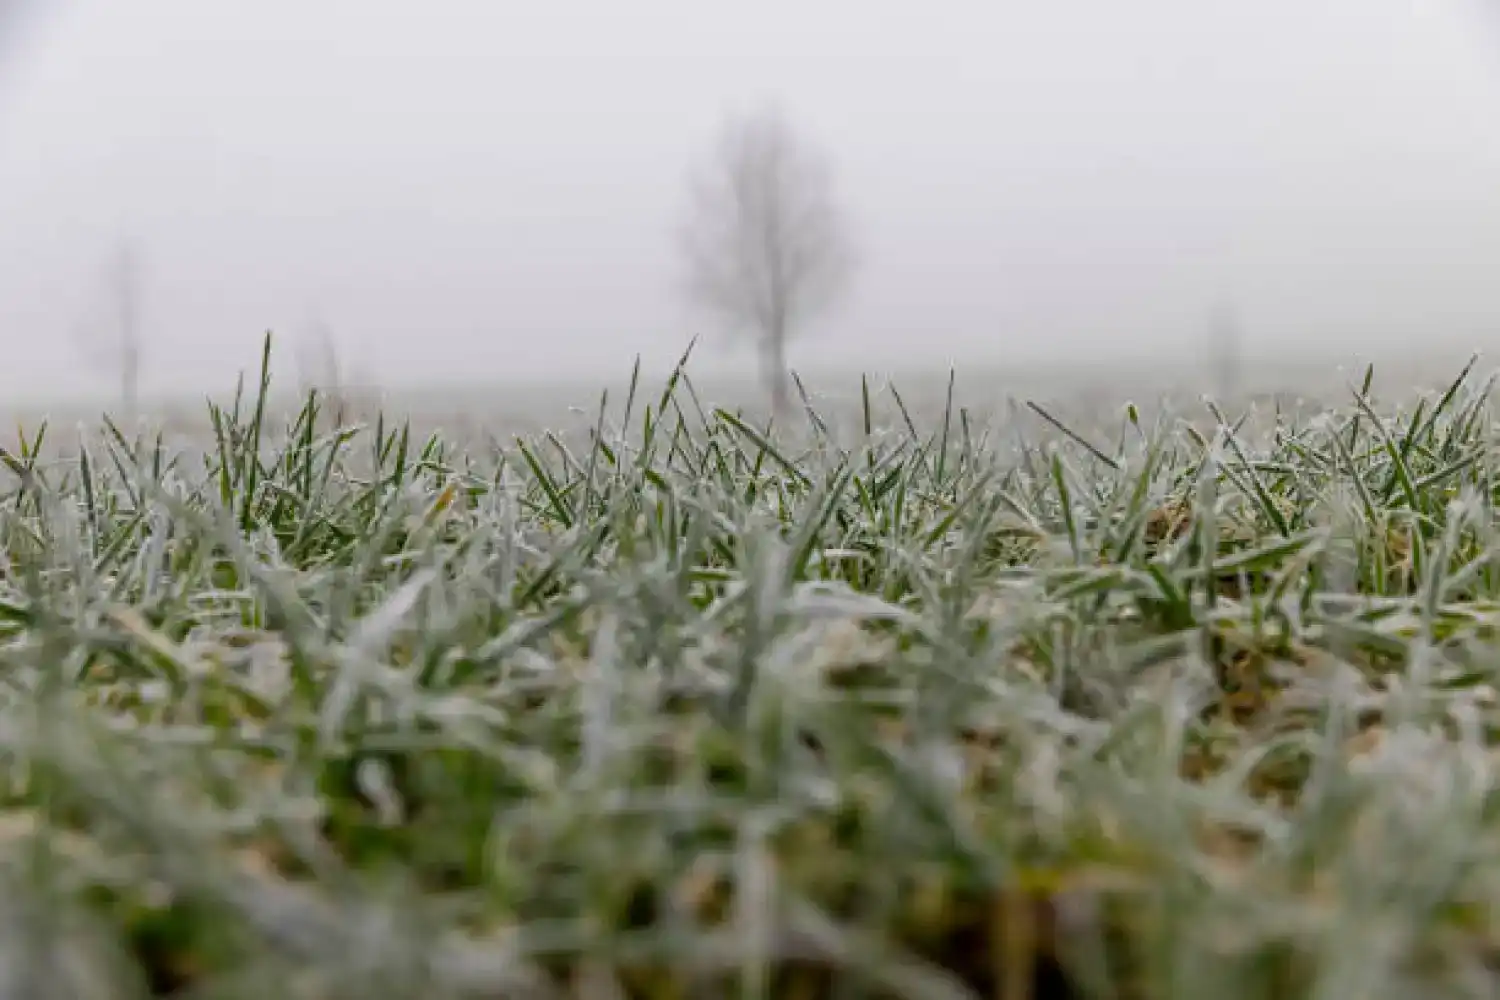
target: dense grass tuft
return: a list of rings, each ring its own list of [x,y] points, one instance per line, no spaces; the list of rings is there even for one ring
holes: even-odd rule
[[[784,432],[705,405],[680,369],[663,390],[605,402],[586,441],[541,437],[489,448],[415,437],[406,426],[329,427],[315,396],[287,427],[271,430],[267,381],[210,414],[214,446],[196,453],[104,424],[75,454],[53,455],[38,432],[5,451],[0,516],[0,997],[866,997],[1365,998],[1493,996],[1500,953],[1500,759],[1496,755],[1500,545],[1488,389],[1469,375],[1403,413],[1377,412],[1365,383],[1341,409],[1248,432],[1226,419],[1209,435],[1168,417],[1146,426],[1132,409],[1108,435],[1041,410],[1044,439],[1001,447],[958,410],[919,428],[899,398],[866,391],[855,426],[835,433],[816,413]]]

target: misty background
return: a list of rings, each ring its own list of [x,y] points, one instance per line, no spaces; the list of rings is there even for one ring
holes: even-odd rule
[[[1050,362],[1200,362],[1213,309],[1232,301],[1251,357],[1334,359],[1347,352],[1492,349],[1500,340],[1500,29],[1482,0],[969,0],[922,4],[837,0],[716,5],[677,0],[511,2],[507,0],[129,0],[38,0],[0,42],[0,392],[25,399],[111,392],[111,377],[82,363],[78,326],[98,321],[109,253],[127,235],[140,251],[146,391],[218,390],[254,361],[267,328],[289,346],[316,316],[331,327],[355,377],[408,386],[621,375],[635,355],[663,364],[708,327],[681,306],[673,241],[688,173],[726,111],[775,98],[829,156],[854,227],[861,270],[850,301],[792,349],[794,365],[849,369]],[[751,366],[750,350],[720,351],[711,340],[699,366]]]

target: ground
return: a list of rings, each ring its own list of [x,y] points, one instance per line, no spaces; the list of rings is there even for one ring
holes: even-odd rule
[[[0,455],[0,857],[0,994],[64,996],[688,997],[1452,997],[1493,995],[1500,896],[1497,493],[1487,372],[1455,370],[1433,393],[1352,371],[1313,403],[1244,398],[1215,411],[1188,393],[1160,405],[1055,391],[982,410],[937,382],[906,397],[855,379],[798,428],[770,428],[679,376],[658,375],[589,403],[557,437],[494,413],[468,429],[365,412],[348,429],[256,389],[157,438],[89,422],[78,439],[36,438],[35,422]]]

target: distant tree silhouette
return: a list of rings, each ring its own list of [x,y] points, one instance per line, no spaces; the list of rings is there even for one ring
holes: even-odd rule
[[[346,417],[347,397],[346,375],[340,352],[331,326],[318,311],[310,310],[299,345],[299,366],[305,391],[317,390],[330,410],[336,426],[342,425]]]
[[[138,251],[130,240],[121,240],[114,251],[108,268],[106,287],[109,298],[109,317],[100,325],[84,324],[78,332],[78,345],[85,361],[98,369],[114,373],[119,380],[119,399],[125,416],[133,419],[138,414],[139,386],[143,356],[143,342],[140,318],[141,310],[141,271]]]
[[[1238,311],[1230,301],[1225,300],[1218,303],[1213,312],[1209,334],[1213,374],[1220,402],[1226,402],[1240,389],[1243,344],[1241,323]]]
[[[787,343],[818,313],[834,303],[846,286],[854,260],[843,214],[834,196],[832,177],[826,162],[776,109],[769,109],[729,119],[724,124],[715,153],[694,179],[681,245],[686,266],[686,290],[691,300],[755,340],[773,410],[779,417],[787,413],[790,403]]]

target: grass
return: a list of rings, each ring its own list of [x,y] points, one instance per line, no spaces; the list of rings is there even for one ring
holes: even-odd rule
[[[1500,957],[1500,758],[1496,754],[1500,547],[1489,385],[1464,376],[1403,413],[1374,406],[1369,376],[1341,408],[1248,430],[1225,418],[1212,431],[1127,410],[1108,435],[1043,410],[1039,438],[1012,446],[955,407],[919,428],[902,401],[867,389],[852,434],[831,428],[809,407],[806,426],[777,430],[704,404],[681,368],[662,389],[602,402],[592,434],[465,447],[385,422],[330,428],[314,396],[286,428],[271,432],[262,382],[209,412],[214,446],[192,452],[103,423],[74,454],[57,455],[39,430],[1,454],[0,549],[0,997],[896,998],[1337,998],[1493,996]]]

